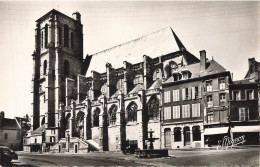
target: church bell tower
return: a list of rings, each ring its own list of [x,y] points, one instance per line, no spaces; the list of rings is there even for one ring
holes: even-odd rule
[[[54,9],[49,12],[37,20],[36,19],[35,40],[35,49],[33,55],[32,53],[33,61],[32,92],[32,109],[33,113],[32,118],[32,130],[34,130],[41,126],[45,125],[46,128],[57,127],[58,115],[57,115],[60,102],[66,105],[66,80],[69,79],[76,82],[77,75],[81,73],[81,69],[83,58],[83,34],[81,20],[81,15],[77,12],[73,13],[73,18],[67,16]]]

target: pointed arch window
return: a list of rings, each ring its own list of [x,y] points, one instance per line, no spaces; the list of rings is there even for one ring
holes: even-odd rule
[[[46,23],[44,30],[45,28],[45,34],[44,32],[45,36],[44,43],[45,48],[47,48],[48,42],[48,25]]]
[[[46,75],[47,73],[47,60],[45,60],[43,66],[43,75]]]
[[[44,39],[43,35],[43,31],[41,31],[41,48],[43,48],[43,39]]]
[[[137,120],[137,104],[134,102],[132,102],[128,105],[127,110],[127,119],[126,117],[127,122],[136,122]]]
[[[68,47],[69,45],[69,29],[68,25],[64,25],[64,47]]]
[[[93,127],[99,127],[99,119],[100,109],[98,108],[96,108],[93,114]]]
[[[158,79],[162,78],[162,76],[161,72],[159,68],[158,68],[154,71],[153,76],[153,81],[154,81]]]
[[[157,98],[153,96],[149,101],[148,104],[148,114],[149,120],[157,120],[159,115],[159,102]]]
[[[115,125],[116,123],[116,114],[118,107],[115,105],[111,106],[111,107],[109,111],[109,116],[108,118],[109,120],[108,119],[109,125]]]
[[[75,48],[74,47],[74,35],[72,31],[71,33],[71,49]]]
[[[68,60],[65,60],[64,63],[64,72],[65,76],[69,76],[70,70],[70,66]]]
[[[116,85],[118,91],[119,90],[124,90],[124,79],[122,78],[120,79],[119,79]]]
[[[141,84],[143,84],[143,75],[141,74],[137,74],[135,77],[133,83],[134,81],[134,85]]]
[[[45,117],[44,115],[41,121],[41,126],[45,124]]]
[[[60,26],[58,29],[58,40],[59,38],[58,45],[61,46],[62,46],[62,28]]]

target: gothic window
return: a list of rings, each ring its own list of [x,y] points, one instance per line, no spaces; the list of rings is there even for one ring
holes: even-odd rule
[[[71,33],[71,49],[75,48],[74,47],[74,35],[72,31]]]
[[[114,105],[110,108],[109,113],[109,118],[108,116],[109,122],[108,120],[109,124],[110,125],[115,125],[116,123],[116,117],[117,107],[118,106]]]
[[[69,30],[68,25],[64,25],[64,47],[68,47],[69,45]]]
[[[66,60],[64,62],[64,72],[65,76],[69,76],[70,70],[69,62]]]
[[[43,70],[43,74],[46,75],[47,73],[47,60],[44,61]]]
[[[158,119],[159,113],[159,102],[156,97],[152,97],[149,102],[148,105],[148,114],[149,120],[154,120]]]
[[[105,82],[104,84],[101,88],[101,92],[102,94],[106,94],[107,90],[107,84]]]
[[[47,48],[48,40],[48,25],[46,23],[45,28],[45,35],[44,44],[45,48]]]
[[[160,78],[161,78],[161,73],[159,68],[158,68],[154,71],[153,75],[153,79],[154,81]]]
[[[123,79],[119,79],[116,86],[117,88],[117,90],[123,90],[124,84],[124,80]]]
[[[96,108],[93,114],[93,127],[99,127],[99,119],[100,109],[98,108]]]
[[[170,66],[171,74],[178,69],[178,65],[174,62],[170,62]]]
[[[45,117],[43,117],[41,121],[41,125],[44,125],[45,123]]]
[[[143,78],[142,74],[137,74],[134,79],[134,85],[135,85],[143,83]]]
[[[127,110],[127,119],[126,117],[127,122],[136,122],[137,120],[137,104],[134,102],[132,102],[128,105]]]
[[[41,31],[41,48],[43,48],[43,31]]]
[[[59,46],[62,46],[62,28],[60,26],[58,29],[58,34],[59,42],[58,40]]]

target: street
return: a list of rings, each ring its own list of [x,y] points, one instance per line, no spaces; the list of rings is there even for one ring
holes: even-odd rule
[[[217,150],[202,150],[198,151],[186,150],[173,150],[169,151],[170,157],[166,158],[150,159],[139,159],[132,155],[125,155],[121,153],[109,152],[96,152],[84,154],[71,154],[65,153],[61,154],[55,153],[56,154],[48,153],[43,154],[35,153],[30,153],[18,152],[19,158],[20,159],[12,161],[12,164],[6,166],[259,166],[259,148],[248,148],[244,149]]]

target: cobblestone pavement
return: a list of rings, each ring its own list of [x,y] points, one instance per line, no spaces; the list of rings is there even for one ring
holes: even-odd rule
[[[95,152],[84,154],[62,153],[64,154],[52,153],[45,153],[43,154],[18,152],[19,158],[18,160],[14,160],[11,164],[6,166],[259,166],[259,147],[255,148],[238,149],[220,150],[170,150],[169,153],[170,157],[165,158],[147,159],[141,159],[137,158],[133,155],[125,155],[121,153],[117,152]]]

